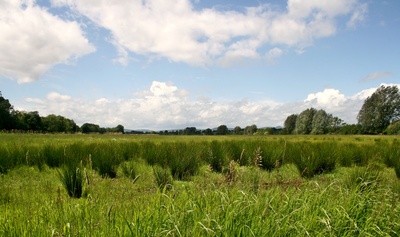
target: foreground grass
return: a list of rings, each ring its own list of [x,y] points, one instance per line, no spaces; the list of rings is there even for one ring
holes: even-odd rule
[[[98,135],[0,134],[0,236],[396,236],[400,235],[400,208],[399,153],[397,137],[359,136],[234,136],[218,137],[196,136],[140,136]],[[65,185],[71,172],[75,172],[78,168],[83,189],[79,191],[80,198],[71,198]]]
[[[151,167],[142,164],[140,171],[142,175],[134,184],[130,178],[105,179],[93,171],[89,171],[89,183],[86,188],[83,199],[69,198],[58,179],[56,170],[47,168],[41,171],[33,167],[19,167],[0,177],[0,236],[234,236],[398,236],[400,232],[400,224],[396,221],[400,219],[399,194],[399,184],[393,171],[385,168],[379,178],[364,180],[370,184],[362,187],[365,183],[350,185],[348,179],[356,168],[341,168],[328,175],[317,176],[312,179],[301,179],[294,165],[283,166],[280,170],[269,173],[250,167],[237,167],[235,181],[227,183],[225,175],[211,172],[208,167],[202,167],[201,172],[190,181],[175,182],[171,191],[161,192],[156,186],[151,173]]]

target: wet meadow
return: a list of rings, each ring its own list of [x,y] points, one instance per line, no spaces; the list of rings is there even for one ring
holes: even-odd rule
[[[340,136],[334,135],[308,136],[182,136],[96,134],[0,134],[0,236],[398,236],[400,232],[400,141],[399,136]]]

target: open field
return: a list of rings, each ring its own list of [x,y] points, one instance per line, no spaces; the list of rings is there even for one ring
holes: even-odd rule
[[[400,232],[400,180],[400,139],[395,136],[217,136],[89,135],[11,134],[0,134],[0,236],[398,236]]]

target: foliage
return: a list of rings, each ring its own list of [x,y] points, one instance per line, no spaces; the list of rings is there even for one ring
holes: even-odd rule
[[[247,135],[252,135],[256,133],[257,131],[257,126],[254,124],[250,126],[246,126],[244,129],[244,134]]]
[[[309,108],[300,113],[297,117],[296,122],[296,134],[308,134],[311,132],[312,128],[312,123],[314,115],[315,114],[317,110],[313,108]]]
[[[288,116],[284,122],[284,133],[287,134],[293,134],[295,131],[296,125],[296,121],[298,116],[297,114],[293,114],[289,116]]]
[[[216,135],[225,135],[229,133],[228,127],[225,125],[222,125],[218,126],[218,127],[216,131]]]
[[[315,112],[312,119],[312,125],[311,134],[326,134],[329,123],[329,117],[325,110],[322,110],[322,109]]]
[[[364,133],[371,134],[377,134],[381,133],[392,123],[400,119],[400,94],[399,89],[395,86],[386,86],[382,85],[370,96],[364,101],[364,103],[357,116],[358,122],[362,127]]]
[[[0,130],[6,129],[11,129],[12,127],[12,115],[13,107],[10,103],[9,100],[4,98],[0,91]]]
[[[392,123],[385,129],[384,134],[393,135],[400,135],[400,120],[397,121]]]
[[[64,117],[62,116],[52,114],[42,118],[43,128],[44,131],[52,133],[62,133],[60,132],[73,133],[77,131],[78,131],[78,127],[73,120]]]

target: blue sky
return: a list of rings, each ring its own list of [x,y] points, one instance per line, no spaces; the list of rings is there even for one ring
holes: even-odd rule
[[[7,0],[0,3],[0,91],[18,110],[37,111],[42,115],[55,114],[70,118],[80,125],[86,122],[95,123],[105,127],[114,127],[121,123],[125,128],[138,129],[143,128],[159,130],[194,126],[198,128],[212,128],[224,124],[229,127],[254,125],[261,126],[282,126],[287,116],[311,107],[323,109],[349,123],[356,123],[357,114],[363,102],[380,85],[400,85],[400,1],[326,0],[290,0],[286,1],[226,0],[121,0],[117,1],[93,0]]]

